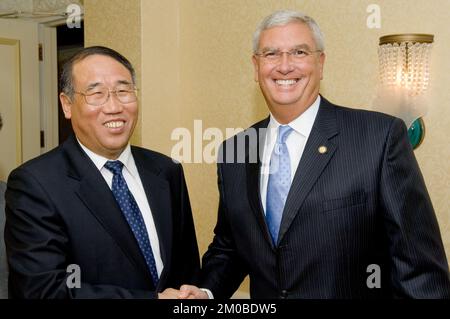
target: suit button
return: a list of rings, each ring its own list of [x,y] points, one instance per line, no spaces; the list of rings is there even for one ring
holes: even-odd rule
[[[282,290],[280,296],[281,299],[286,299],[288,296],[288,291],[286,290]]]

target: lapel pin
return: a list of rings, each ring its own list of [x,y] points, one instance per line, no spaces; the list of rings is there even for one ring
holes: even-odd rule
[[[320,146],[318,149],[319,153],[321,154],[325,154],[327,151],[327,147],[325,146]]]

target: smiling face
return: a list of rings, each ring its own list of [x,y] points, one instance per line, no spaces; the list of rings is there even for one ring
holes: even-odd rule
[[[111,93],[107,102],[100,106],[95,106],[87,104],[83,95],[75,93],[72,99],[65,94],[61,92],[60,97],[66,119],[71,119],[72,126],[75,134],[82,144],[95,153],[110,159],[116,159],[121,153],[127,145],[135,127],[138,115],[138,107],[137,102],[127,103],[126,104],[119,102],[115,95]],[[114,90],[117,86],[126,83],[133,83],[131,74],[126,67],[111,57],[96,54],[98,55],[91,55],[74,64],[72,72],[74,90],[77,92],[86,92],[90,89],[101,86]]]
[[[302,48],[306,51],[312,52],[311,54],[301,59],[295,59],[290,55],[283,53],[280,60],[276,63],[269,61],[263,57],[259,56],[253,56],[253,62],[255,69],[255,79],[259,84],[266,101],[271,112],[277,120],[282,124],[287,124],[303,113],[315,100],[319,93],[320,82],[322,75],[325,56],[324,52],[313,52],[317,50],[312,32],[306,24],[298,22],[292,22],[282,26],[276,26],[265,30],[261,32],[258,51],[261,52],[267,50],[279,50],[283,52],[289,52],[296,48]]]

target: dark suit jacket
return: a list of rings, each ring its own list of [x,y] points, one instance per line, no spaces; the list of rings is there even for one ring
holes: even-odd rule
[[[72,136],[59,147],[19,167],[10,174],[6,194],[6,216],[5,239],[10,272],[9,281],[10,297],[35,298],[154,298],[156,293],[168,287],[177,287],[185,283],[196,283],[199,267],[199,256],[188,194],[181,166],[162,154],[132,146],[132,153],[150,205],[158,235],[164,268],[157,288],[153,286],[151,276],[132,232],[102,175]],[[78,264],[81,272],[81,288],[68,289],[66,281],[71,272],[66,273],[69,264]]]
[[[220,198],[218,217],[214,239],[203,258],[203,275],[202,286],[211,289],[216,298],[229,298],[246,275],[250,275],[250,292],[252,298],[351,298],[404,297],[431,298],[450,297],[448,266],[435,215],[420,171],[407,137],[406,128],[401,120],[380,113],[337,107],[323,98],[318,113],[288,195],[281,223],[278,246],[274,248],[267,228],[260,198],[260,162],[252,163],[251,157],[260,151],[265,132],[259,132],[259,142],[245,144],[245,163],[239,159],[239,138],[254,135],[247,131],[225,142],[222,146],[224,163],[218,163],[218,179]],[[381,288],[368,288],[367,281],[374,284],[372,264],[380,266]],[[267,127],[269,118],[251,127],[258,130]],[[318,150],[320,146],[325,146],[328,152],[321,154]]]

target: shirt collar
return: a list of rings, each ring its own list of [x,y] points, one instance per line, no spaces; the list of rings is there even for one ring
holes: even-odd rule
[[[291,127],[297,132],[303,136],[308,138],[313,126],[319,107],[321,99],[319,94],[318,96],[312,105],[305,110],[302,114],[288,124]],[[270,120],[268,126],[268,130],[277,129],[281,125],[275,118],[271,113],[270,115]]]
[[[117,159],[123,163],[125,168],[134,176],[137,172],[132,155],[131,150],[130,144],[129,143]],[[78,138],[77,139],[78,143],[88,156],[94,163],[98,170],[101,170],[109,159],[102,156],[92,151],[82,144]]]

